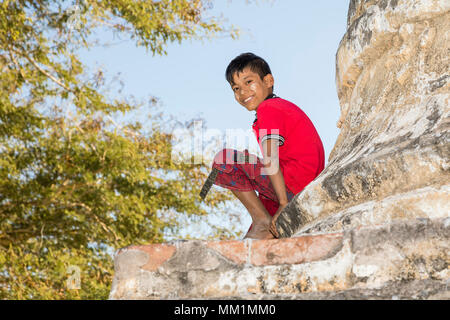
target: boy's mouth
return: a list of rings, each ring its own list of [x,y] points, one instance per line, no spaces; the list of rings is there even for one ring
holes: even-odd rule
[[[249,97],[243,101],[245,102],[243,103],[246,103],[250,101],[253,97],[251,97],[253,96]]]

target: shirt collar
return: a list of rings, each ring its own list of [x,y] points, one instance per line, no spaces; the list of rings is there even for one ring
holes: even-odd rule
[[[268,95],[264,100],[265,101],[269,99],[275,98],[279,98],[278,97],[276,94],[272,93]],[[253,123],[254,124],[257,120],[257,114],[255,110],[255,119]]]

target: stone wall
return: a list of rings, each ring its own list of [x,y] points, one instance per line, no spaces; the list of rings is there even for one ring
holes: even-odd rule
[[[191,241],[126,247],[115,253],[115,272],[110,298],[119,299],[347,299],[450,299],[450,204],[449,145],[450,131],[449,107],[450,85],[450,2],[446,0],[350,0],[348,27],[336,53],[336,84],[341,107],[341,116],[338,123],[341,131],[325,169],[318,177],[293,199],[277,221],[279,232],[283,238],[275,240]]]
[[[426,219],[395,223],[387,226],[366,227],[340,233],[308,235],[278,240],[212,241],[190,241],[127,247],[116,252],[114,281],[110,295],[111,299],[338,299],[450,299],[449,265],[450,239],[450,218],[431,221]]]
[[[335,231],[358,226],[388,222],[395,219],[432,218],[446,217],[450,211],[449,198],[450,177],[449,173],[450,135],[449,103],[450,81],[450,2],[446,0],[351,0],[349,10],[347,31],[340,43],[336,56],[336,84],[341,107],[341,116],[338,123],[341,132],[331,153],[328,165],[319,177],[295,198],[279,220],[280,233],[287,237],[314,231]]]

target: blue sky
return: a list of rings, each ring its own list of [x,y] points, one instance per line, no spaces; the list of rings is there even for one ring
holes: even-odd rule
[[[339,43],[345,32],[348,0],[318,0],[314,1],[294,0],[263,0],[247,2],[243,0],[215,0],[213,9],[208,12],[209,15],[223,15],[229,23],[241,29],[243,35],[237,40],[223,37],[204,41],[192,41],[170,44],[167,49],[168,56],[152,56],[143,48],[137,48],[131,40],[107,48],[99,47],[83,53],[82,57],[84,62],[91,66],[98,65],[104,67],[109,75],[119,74],[125,85],[123,94],[143,98],[153,95],[160,99],[164,113],[175,116],[182,121],[200,117],[205,120],[206,128],[222,130],[236,129],[249,130],[254,118],[254,112],[247,111],[234,100],[229,84],[225,81],[224,72],[229,62],[236,56],[244,52],[252,52],[262,57],[269,63],[275,79],[275,94],[296,104],[308,115],[315,125],[324,144],[327,160],[339,132],[336,125],[340,112],[335,83],[335,56]]]

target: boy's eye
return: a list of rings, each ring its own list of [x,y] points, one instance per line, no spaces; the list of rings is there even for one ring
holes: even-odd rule
[[[232,88],[233,92],[235,92],[239,89],[237,87],[233,87],[235,88]]]
[[[251,80],[249,80],[245,83],[249,84],[253,81]]]

